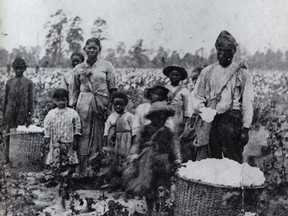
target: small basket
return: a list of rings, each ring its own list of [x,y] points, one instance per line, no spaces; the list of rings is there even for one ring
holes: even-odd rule
[[[41,171],[44,167],[44,160],[42,156],[44,145],[44,137],[43,133],[37,132],[13,132],[11,131],[9,135],[10,136],[9,151],[9,159],[13,167],[17,168],[21,168],[21,170],[26,171]]]
[[[246,203],[255,206],[264,188],[264,186],[241,188],[225,186],[216,185],[188,179],[181,177],[177,174],[176,177],[176,189],[177,193],[175,198],[175,202],[174,215],[181,216],[235,216],[239,214]]]

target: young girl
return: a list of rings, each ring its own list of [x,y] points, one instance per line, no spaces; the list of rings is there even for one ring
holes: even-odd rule
[[[52,96],[53,102],[57,107],[49,111],[44,120],[45,138],[45,142],[46,146],[49,150],[45,163],[45,164],[50,166],[53,171],[60,170],[61,172],[70,170],[68,171],[74,172],[75,167],[78,162],[78,158],[76,152],[77,142],[78,138],[81,134],[80,129],[81,131],[80,117],[74,109],[67,107],[69,94],[67,90],[59,88],[55,90]]]
[[[16,76],[8,80],[5,87],[5,93],[3,101],[3,116],[4,114],[3,123],[6,133],[9,133],[11,128],[15,128],[19,125],[27,125],[27,126],[31,124],[31,119],[33,112],[34,96],[34,85],[32,81],[23,76],[23,74],[27,67],[26,62],[21,58],[16,58],[13,63],[12,66]],[[6,162],[9,162],[9,136],[6,136],[4,140],[4,146],[5,158]]]
[[[181,85],[180,86],[180,81],[185,80],[187,77],[187,73],[185,69],[181,67],[177,66],[169,66],[165,68],[164,68],[163,72],[165,76],[166,76],[170,79],[170,83],[165,86],[170,91],[168,95],[168,102],[175,110],[175,115],[173,119],[174,123],[174,130],[179,136],[184,130],[185,126],[187,122],[191,116],[192,113],[190,99],[190,94],[189,90]]]
[[[126,94],[122,92],[115,92],[112,98],[112,103],[115,111],[110,114],[105,124],[104,135],[105,142],[107,146],[114,148],[117,153],[123,156],[127,156],[129,154],[132,143],[135,136],[133,123],[134,119],[134,115],[126,111],[125,109],[128,103],[128,98]]]
[[[174,110],[168,106],[166,102],[154,102],[146,116],[147,120],[148,118],[152,122],[144,127],[137,136],[135,142],[132,146],[130,160],[139,160],[139,174],[136,178],[132,178],[128,183],[128,187],[127,191],[136,195],[145,196],[149,214],[151,213],[157,200],[157,189],[164,188],[169,191],[171,184],[170,178],[173,174],[173,165],[180,166],[181,160],[179,142],[174,133],[167,127],[165,125],[166,120],[170,117],[174,115]],[[157,211],[159,206],[155,205]]]

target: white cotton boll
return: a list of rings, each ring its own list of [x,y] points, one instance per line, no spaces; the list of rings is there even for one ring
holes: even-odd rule
[[[264,185],[265,179],[263,172],[261,172],[259,168],[252,167],[247,164],[243,165],[233,160],[230,160],[226,158],[222,159],[210,159],[212,158],[194,162],[190,161],[182,165],[185,165],[185,167],[181,167],[178,172],[179,176],[184,178],[213,184],[218,185],[231,186],[236,187],[256,185]]]
[[[202,107],[204,108],[200,108],[199,111],[201,112],[200,114],[200,118],[201,116],[202,120],[209,123],[213,121],[215,116],[217,113],[217,111],[216,110],[211,108],[212,107],[205,108],[207,107]]]
[[[30,132],[39,133],[37,132],[41,133],[44,132],[44,128],[38,127],[34,125],[29,125],[29,127],[27,127],[24,125],[19,125],[16,130],[18,132]]]

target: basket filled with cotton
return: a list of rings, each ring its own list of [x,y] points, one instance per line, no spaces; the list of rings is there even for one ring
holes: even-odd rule
[[[31,124],[29,127],[23,126],[19,126],[15,129],[11,129],[9,134],[10,138],[9,147],[9,159],[14,168],[21,168],[21,170],[29,171],[33,171],[42,170],[44,163],[43,158],[44,138],[44,129]]]
[[[213,215],[230,216],[234,216],[239,214],[244,210],[251,210],[255,207],[264,188],[265,180],[264,174],[259,168],[253,167],[245,163],[241,164],[235,161],[223,158],[225,159],[207,159],[195,162],[189,161],[183,164],[177,173],[176,187],[177,195],[176,193],[174,215],[183,216],[209,216]]]

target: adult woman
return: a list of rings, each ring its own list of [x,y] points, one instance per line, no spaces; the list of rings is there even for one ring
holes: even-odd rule
[[[79,114],[81,120],[82,130],[82,135],[79,141],[78,151],[79,161],[79,174],[81,177],[88,176],[87,170],[88,158],[92,155],[101,150],[104,144],[104,140],[103,136],[104,132],[104,125],[107,117],[107,113],[110,102],[111,95],[117,90],[116,85],[116,75],[114,67],[108,62],[102,59],[98,59],[98,55],[102,48],[100,42],[97,38],[91,38],[86,41],[84,49],[87,55],[87,60],[84,62],[76,66],[74,70],[74,78],[72,88],[72,97],[70,103],[71,106],[76,108],[76,110]]]

